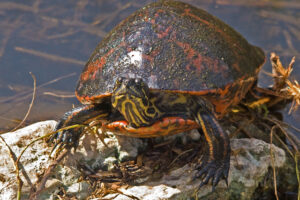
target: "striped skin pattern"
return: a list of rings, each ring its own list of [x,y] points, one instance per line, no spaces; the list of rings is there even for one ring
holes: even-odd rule
[[[122,113],[125,118],[130,124],[131,126],[136,128],[142,126],[147,126],[152,125],[155,119],[161,118],[162,114],[152,101],[150,101],[149,96],[149,89],[147,85],[140,79],[131,79],[119,78],[116,82],[114,90],[112,96],[112,106],[118,109],[120,113]]]

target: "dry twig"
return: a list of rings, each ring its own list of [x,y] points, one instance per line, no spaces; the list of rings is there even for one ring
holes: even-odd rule
[[[12,100],[22,101],[30,95],[33,91],[33,89],[28,90],[23,92],[21,92],[13,96],[11,96],[7,98],[0,100],[0,103],[4,103]],[[65,75],[59,77],[47,82],[40,85],[35,88],[38,89],[39,89],[46,86],[54,83],[66,78],[68,78],[76,75],[76,73],[75,72]]]
[[[27,112],[25,116],[21,122],[13,129],[9,132],[12,132],[18,129],[25,121],[29,115],[33,105],[35,99],[36,89],[36,78],[33,73],[30,72],[31,77],[32,76],[34,83],[32,98],[32,99]]]
[[[273,132],[276,127],[277,126],[273,126],[270,133],[270,154],[272,166],[273,172],[274,189],[274,193],[276,197],[276,200],[279,200],[277,189],[276,173],[275,167],[275,163],[274,159],[276,159],[272,156],[274,156],[273,153],[273,149],[272,145],[273,141]]]
[[[51,60],[58,61],[62,62],[75,64],[77,65],[84,66],[85,64],[85,62],[81,61],[71,58],[67,58],[56,55],[51,54],[38,51],[31,49],[29,49],[21,47],[15,47],[15,50],[21,52],[31,54],[36,56],[45,58]]]
[[[72,94],[73,95],[68,95],[58,94],[51,92],[45,92],[42,94],[56,97],[65,98],[72,98],[76,97],[76,96]]]

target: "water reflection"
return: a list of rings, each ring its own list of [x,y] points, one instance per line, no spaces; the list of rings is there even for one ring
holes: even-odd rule
[[[78,102],[73,94],[78,77],[86,61],[98,43],[114,26],[131,13],[151,1],[147,0],[125,1],[112,0],[108,1],[73,1],[69,0],[61,1],[31,0],[22,2],[18,1],[2,0],[0,6],[0,130],[8,129],[16,124],[25,114],[31,101],[33,82],[29,72],[33,73],[37,79],[37,97],[27,123],[48,119],[56,119]],[[296,62],[293,77],[300,79],[299,61],[300,55],[300,27],[299,18],[300,2],[296,0],[284,1],[271,1],[207,0],[184,0],[187,2],[202,8],[217,16],[237,30],[248,39],[251,43],[261,47],[265,50],[267,56],[273,51],[280,55],[282,62],[288,64],[292,56],[296,56]],[[286,120],[299,127],[299,111],[290,116],[286,115],[288,108],[284,111]],[[272,83],[272,79],[261,73],[259,85],[266,86]],[[264,67],[264,71],[270,71],[271,67],[268,61]]]

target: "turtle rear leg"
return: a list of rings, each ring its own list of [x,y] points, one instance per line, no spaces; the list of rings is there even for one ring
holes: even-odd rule
[[[55,131],[65,127],[77,124],[83,125],[87,125],[90,122],[97,119],[98,120],[105,120],[109,117],[111,109],[110,110],[110,105],[106,104],[102,103],[104,104],[94,104],[77,107],[68,112],[66,112],[62,118],[61,118],[56,126]],[[70,148],[72,147],[76,147],[78,143],[78,141],[83,130],[82,126],[76,128],[72,128],[61,131],[55,134],[51,137],[49,141],[53,142],[54,140],[55,146],[60,145]]]
[[[197,171],[194,178],[201,178],[202,181],[199,187],[201,187],[206,184],[211,180],[212,182],[213,190],[220,180],[223,179],[227,182],[228,175],[230,164],[230,141],[228,136],[223,130],[216,119],[213,114],[208,111],[202,109],[196,114],[195,119],[200,126],[205,137],[207,143],[205,151],[204,157],[201,162],[201,163],[196,166]]]

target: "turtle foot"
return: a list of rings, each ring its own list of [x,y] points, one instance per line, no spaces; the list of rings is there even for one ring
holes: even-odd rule
[[[228,185],[228,175],[229,171],[230,161],[229,157],[223,160],[210,159],[206,158],[209,156],[205,156],[204,160],[200,164],[196,166],[196,170],[197,170],[194,176],[194,179],[199,178],[202,180],[199,186],[199,188],[200,188],[205,185],[211,180],[212,187],[212,191],[214,191],[217,185],[221,179],[225,180],[227,187]]]
[[[50,142],[54,143],[53,151],[56,148],[70,148],[74,147],[75,149],[78,145],[78,142],[83,128],[70,128],[72,129],[63,130],[58,132],[51,137],[48,142]],[[55,129],[55,132],[63,127],[59,122]]]

